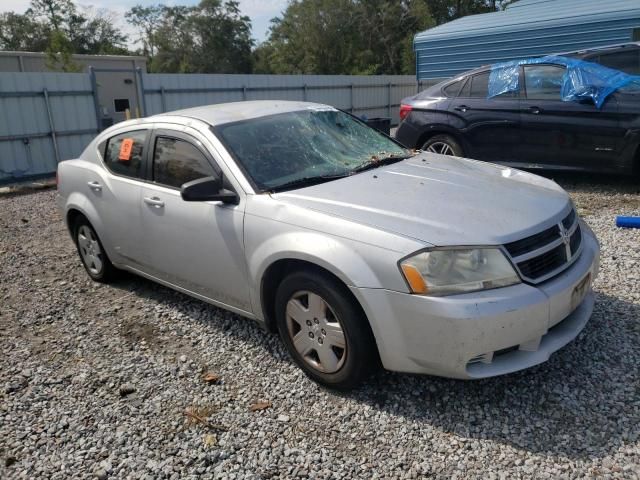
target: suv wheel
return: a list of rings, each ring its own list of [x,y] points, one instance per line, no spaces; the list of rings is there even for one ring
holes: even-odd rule
[[[278,288],[276,295],[276,311],[278,330],[290,354],[294,360],[310,378],[321,384],[331,388],[342,390],[352,389],[364,379],[377,364],[375,360],[375,344],[367,321],[362,312],[343,286],[329,275],[319,272],[294,272],[285,278]]]
[[[443,135],[436,135],[427,140],[421,150],[444,155],[463,157],[463,150],[459,143],[451,136],[442,134]]]
[[[74,239],[82,262],[87,272],[92,279],[99,282],[106,283],[113,281],[117,275],[117,270],[110,261],[94,229],[85,217],[80,217],[76,223],[74,229]]]

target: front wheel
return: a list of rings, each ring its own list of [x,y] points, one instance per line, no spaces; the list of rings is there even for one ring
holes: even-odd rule
[[[299,367],[312,379],[325,386],[340,390],[349,390],[359,384],[376,366],[374,341],[368,323],[361,310],[344,286],[329,275],[319,272],[295,272],[286,277],[278,288],[276,295],[276,311],[278,330],[290,354]]]
[[[445,155],[461,157],[464,156],[462,147],[454,138],[449,135],[435,135],[426,141],[422,148],[423,151]]]

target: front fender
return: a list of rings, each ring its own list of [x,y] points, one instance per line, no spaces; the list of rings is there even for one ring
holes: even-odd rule
[[[260,319],[264,319],[262,308],[262,280],[269,267],[280,260],[302,260],[316,265],[330,272],[349,287],[374,288],[386,288],[406,291],[406,286],[396,265],[402,254],[393,250],[353,240],[313,229],[300,227],[266,218],[250,216],[245,221],[245,249],[251,289],[251,299],[253,310]]]

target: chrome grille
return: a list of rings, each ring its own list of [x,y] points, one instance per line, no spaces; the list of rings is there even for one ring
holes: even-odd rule
[[[580,255],[582,239],[578,218],[574,209],[557,224],[538,233],[517,241],[504,245],[523,279],[533,283],[539,283],[548,279],[559,273],[570,265]]]

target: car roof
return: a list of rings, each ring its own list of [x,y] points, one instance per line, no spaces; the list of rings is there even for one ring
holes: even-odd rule
[[[156,121],[165,116],[178,116],[192,118],[199,120],[214,126],[244,120],[253,119],[275,114],[304,110],[313,110],[334,108],[327,105],[315,103],[294,101],[276,100],[259,100],[255,101],[243,101],[202,106],[165,113],[148,117],[152,121]]]
[[[625,43],[595,47],[584,49],[568,52],[557,54],[562,56],[581,57],[596,53],[611,52],[629,50],[640,49],[640,42],[629,42]]]

